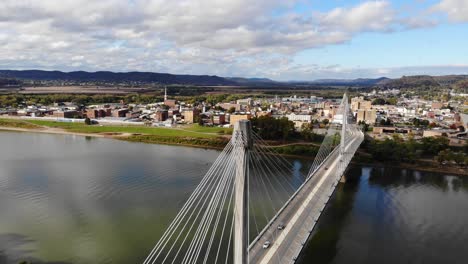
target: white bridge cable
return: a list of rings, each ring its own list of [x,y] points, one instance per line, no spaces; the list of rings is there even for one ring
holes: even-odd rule
[[[273,149],[270,147],[268,145],[263,139],[261,139],[259,135],[253,132],[253,134],[254,138],[261,144],[257,144],[255,147],[262,150],[261,152],[265,154],[270,154],[266,157],[268,157],[275,161],[271,162],[276,166],[279,166],[284,168],[288,173],[294,173],[293,168],[292,170],[293,165],[281,155]],[[296,188],[291,185],[292,190],[293,189],[297,189]],[[284,176],[288,175],[290,174],[284,174],[286,175]]]
[[[205,264],[208,257],[214,237],[217,225],[218,225],[221,214],[223,212],[227,194],[228,192],[222,190],[227,190],[231,189],[230,187],[234,185],[230,184],[234,182],[234,180],[235,174],[231,172],[234,172],[234,161],[232,161],[232,162],[228,168],[227,167],[226,173],[227,177],[229,177],[224,189],[220,190],[218,195],[224,195],[222,202],[222,206],[219,207],[218,212],[218,217],[214,223],[212,231],[212,237],[208,246],[207,251],[206,249]],[[201,248],[199,248],[198,253],[195,259],[197,259],[200,252]],[[211,212],[212,215],[210,219],[214,219],[213,218],[215,212]],[[207,230],[205,233],[202,239],[202,241],[205,239]],[[215,211],[217,207],[217,205],[215,205]]]
[[[186,215],[188,211],[193,205],[195,201],[199,196],[201,194],[205,194],[207,193],[200,190],[213,183],[210,181],[213,180],[211,172],[218,167],[216,165],[211,167],[211,168],[197,188],[186,203],[164,234],[150,254],[144,263],[148,263],[151,259],[155,258],[152,263],[157,259],[162,250],[168,242],[168,241],[172,236],[182,221],[182,220]],[[225,155],[221,155],[215,163],[216,164],[222,161]]]
[[[234,176],[230,173],[226,173],[226,176],[224,176],[223,182],[221,187],[215,195],[216,198],[209,208],[206,212],[207,219],[205,220],[204,225],[200,225],[199,227],[202,232],[200,236],[198,241],[196,253],[190,258],[194,260],[187,263],[195,263],[198,258],[203,247],[203,243],[208,233],[214,217],[217,211],[218,216],[217,220],[213,224],[213,237],[217,227],[218,222],[219,224],[220,215],[224,208],[224,206],[220,206],[218,211],[218,207],[221,201],[223,201],[223,205],[226,200],[227,194],[228,193],[227,188],[229,188],[229,183],[233,181]],[[207,259],[211,248],[212,242],[212,238],[206,250],[205,259]]]
[[[335,122],[332,121],[329,125],[323,141],[316,156],[312,165],[309,171],[308,177],[312,177],[315,172],[321,165],[324,161],[330,154],[338,145],[337,139],[337,135],[341,135],[341,125],[339,125]],[[342,119],[342,124],[345,123],[344,119],[348,117],[345,113],[349,112],[344,110],[348,107],[347,101],[347,97],[345,93],[335,116],[341,115]]]
[[[161,254],[168,243],[179,228],[181,223],[185,223],[181,231],[183,231],[189,222],[197,208],[202,208],[204,204],[200,207],[200,203],[202,202],[204,197],[207,199],[215,188],[215,187],[219,185],[219,178],[214,177],[224,166],[229,159],[231,153],[233,148],[232,144],[228,144],[224,150],[204,177],[199,185],[166,231],[161,238],[145,261],[144,263],[155,263],[158,258]],[[176,243],[181,233],[180,231],[175,242]]]
[[[223,150],[170,224],[145,260],[143,264],[163,264],[167,262],[174,264],[216,263],[220,262],[229,263],[234,252],[231,247],[235,225],[235,186],[239,168],[239,164],[244,164],[247,206],[247,246],[253,238],[252,244],[262,237],[277,215],[282,212],[304,181],[308,180],[315,171],[321,167],[332,152],[342,144],[347,149],[341,149],[339,155],[340,160],[331,176],[339,180],[363,139],[363,134],[353,122],[353,118],[347,111],[348,104],[343,100],[337,113],[342,113],[344,126],[332,122],[329,127],[308,174],[304,175],[284,157],[280,155],[253,131],[249,137],[239,130],[235,129],[231,139]],[[320,188],[314,196],[314,203],[325,202],[329,199],[320,194],[329,193],[331,186]],[[273,257],[276,261],[281,262],[280,252],[276,252]],[[276,227],[271,235],[275,242],[278,235]],[[255,144],[247,148],[246,141],[251,139]]]
[[[225,189],[227,182],[228,178],[234,178],[233,167],[239,154],[237,153],[239,141],[233,141],[234,147],[234,151],[232,155],[237,158],[230,158],[227,165],[222,172],[221,181],[214,193],[207,208],[205,210],[203,217],[200,222],[196,231],[195,236],[192,240],[188,250],[182,262],[183,263],[195,263],[200,253],[203,246],[203,243],[212,221],[215,213],[218,208],[218,206],[221,195]],[[224,210],[221,206],[219,210]]]
[[[211,188],[207,191],[205,195],[201,197],[202,199],[198,201],[197,205],[193,210],[189,217],[186,219],[184,219],[185,224],[184,225],[180,231],[171,248],[166,254],[166,256],[162,263],[166,260],[169,256],[170,251],[172,250],[178,241],[180,236],[183,234],[187,224],[192,223],[187,232],[183,240],[180,245],[179,249],[173,259],[172,263],[176,263],[177,257],[180,252],[182,249],[188,237],[191,233],[191,231],[195,225],[196,224],[201,212],[205,211],[205,207],[206,203],[210,197],[212,197],[213,193],[218,187],[221,181],[221,178],[219,181],[215,181],[215,185],[214,183]],[[197,213],[192,221],[192,216],[195,212]],[[201,206],[199,208],[198,206],[201,202]]]
[[[256,168],[257,174],[262,181],[265,186],[267,191],[272,194],[275,193],[279,196],[276,197],[285,196],[289,197],[289,192],[285,188],[281,182],[277,178],[277,173],[281,174],[281,171],[275,172],[271,171],[270,167],[273,164],[266,164],[267,161],[258,153],[254,153],[254,159],[252,159],[252,165]],[[283,193],[275,187],[271,178],[277,182],[277,185],[283,189]],[[277,211],[276,206],[273,199],[271,199],[275,212]],[[266,188],[269,183],[270,188]],[[274,195],[270,197],[275,197]]]

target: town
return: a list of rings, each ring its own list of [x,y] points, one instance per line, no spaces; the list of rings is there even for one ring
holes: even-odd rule
[[[296,95],[285,97],[257,98],[249,97],[232,101],[223,101],[214,103],[200,102],[191,104],[169,98],[165,87],[164,101],[145,104],[128,104],[122,101],[83,106],[68,102],[56,102],[51,105],[27,104],[22,105],[17,108],[7,107],[0,108],[0,116],[5,117],[39,119],[61,122],[84,122],[88,119],[95,124],[118,125],[138,125],[164,127],[174,127],[186,124],[198,124],[202,126],[212,126],[231,127],[239,120],[265,116],[278,119],[285,118],[294,123],[295,130],[299,132],[306,127],[313,130],[317,134],[323,133],[328,123],[334,118],[341,100],[312,96],[305,97]],[[358,123],[362,124],[368,135],[376,139],[384,139],[396,134],[406,138],[410,135],[416,138],[438,136],[444,136],[450,140],[450,145],[459,146],[466,144],[468,115],[464,113],[468,107],[460,100],[437,101],[420,99],[417,95],[412,97],[401,93],[398,89],[378,91],[374,90],[369,93],[361,93],[351,99],[351,108]]]

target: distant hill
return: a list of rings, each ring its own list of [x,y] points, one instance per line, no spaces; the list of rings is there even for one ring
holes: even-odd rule
[[[212,75],[183,75],[163,73],[141,72],[111,72],[107,71],[89,72],[81,71],[69,72],[53,71],[31,70],[0,70],[0,85],[7,86],[20,85],[22,80],[45,81],[97,82],[126,83],[132,82],[141,83],[177,84],[184,85],[211,86],[247,86],[267,88],[274,88],[283,87],[288,88],[316,87],[320,88],[331,87],[377,87],[385,89],[416,89],[423,90],[427,88],[435,89],[447,86],[465,86],[468,75],[457,75],[435,76],[422,75],[416,76],[404,76],[400,78],[390,79],[385,77],[377,78],[337,79],[321,79],[313,81],[294,81],[284,82],[276,81],[266,78],[221,77]]]
[[[231,81],[233,81],[239,84],[239,85],[258,86],[265,86],[280,85],[284,85],[284,83],[274,81],[270,79],[266,78],[251,78],[233,77],[229,77],[225,79],[227,79]]]
[[[404,76],[400,78],[396,79],[390,79],[380,83],[378,86],[385,89],[412,89],[419,88],[417,89],[440,88],[446,86],[452,85],[462,82],[460,81],[468,80],[468,75],[457,75],[437,76],[421,75],[416,76]]]
[[[180,75],[163,73],[141,72],[130,72],[120,73],[104,71],[94,72],[77,71],[73,72],[50,71],[34,70],[26,70],[22,71],[10,70],[0,70],[0,78],[13,78],[23,80],[34,80],[43,81],[47,80],[56,81],[67,81],[90,82],[135,82],[150,83],[173,84],[202,85],[212,86],[221,85],[238,85],[237,82],[232,81],[222,77],[205,75]]]
[[[295,82],[290,82],[292,83],[305,85],[310,84],[308,85],[325,86],[374,86],[392,79],[390,79],[385,77],[380,77],[382,78],[372,79],[366,79],[362,78],[356,79],[321,79],[313,81]]]

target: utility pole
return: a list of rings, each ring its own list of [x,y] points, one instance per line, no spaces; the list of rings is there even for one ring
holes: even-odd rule
[[[233,138],[238,155],[236,157],[235,199],[234,220],[234,264],[248,264],[248,177],[247,171],[249,152],[253,146],[253,142],[251,132],[251,124],[249,120],[240,120],[235,126]]]

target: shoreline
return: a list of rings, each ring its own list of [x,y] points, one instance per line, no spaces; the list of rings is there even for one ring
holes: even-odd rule
[[[67,131],[62,129],[54,128],[42,128],[44,129],[36,128],[28,128],[10,127],[0,126],[0,131],[8,131],[25,132],[38,133],[51,134],[55,134],[72,135],[87,136],[103,138],[112,138],[112,136],[102,134],[90,133],[83,133]]]
[[[24,128],[0,126],[0,131],[22,132],[50,134],[63,135],[74,135],[88,137],[105,138],[119,140],[129,142],[147,144],[153,144],[177,146],[199,148],[217,150],[222,150],[224,147],[220,147],[205,145],[201,145],[182,143],[160,142],[154,142],[136,141],[128,138],[134,134],[128,133],[84,133],[69,131],[59,128],[41,127],[43,128]],[[372,163],[360,161],[351,161],[351,164],[372,166],[374,167],[399,168],[416,170],[428,172],[451,174],[458,176],[468,176],[468,174],[463,168],[455,167],[440,167],[433,166],[427,167],[423,167],[416,164],[401,163],[397,165],[382,163],[378,162]],[[295,158],[308,160],[312,160],[315,158],[311,156],[307,156],[288,154],[277,154],[289,158]]]
[[[452,175],[462,177],[468,177],[468,173],[463,170],[462,168],[454,167],[433,167],[435,166],[428,167],[424,167],[414,164],[404,163],[400,163],[396,165],[381,163],[377,162],[373,163],[356,161],[351,161],[351,164],[369,166],[375,167],[392,168],[397,168],[404,169],[421,171],[426,172],[430,172],[444,174]]]

